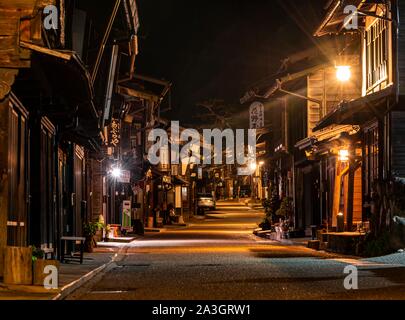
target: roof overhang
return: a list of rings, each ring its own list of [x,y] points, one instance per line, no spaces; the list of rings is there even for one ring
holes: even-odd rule
[[[313,35],[319,37],[330,34],[338,34],[342,32],[346,25],[346,21],[350,21],[350,19],[346,19],[350,14],[345,12],[345,8],[350,5],[355,7],[363,13],[370,13],[375,4],[380,3],[385,3],[381,0],[333,0],[330,5],[324,18],[320,25]],[[357,30],[345,30],[345,33],[352,33],[357,32]],[[359,15],[359,19],[360,18],[364,15]],[[361,18],[358,22],[361,23]]]
[[[349,135],[353,135],[358,133],[360,129],[358,126],[346,125],[334,125],[324,129],[313,133],[313,135],[302,140],[298,142],[298,143],[294,146],[300,150],[305,150],[312,147],[317,144],[326,141],[334,140],[339,138],[344,132]]]
[[[383,117],[389,109],[388,105],[395,102],[395,89],[393,85],[383,90],[348,102],[343,102],[333,111],[321,120],[313,130],[314,131],[318,131],[326,128],[332,125],[361,125],[376,117]]]
[[[41,73],[43,79],[47,79],[44,85],[51,95],[61,97],[66,107],[61,111],[59,106],[47,111],[52,120],[52,113],[59,114],[63,111],[66,115],[64,121],[70,118],[75,119],[75,125],[66,127],[63,130],[65,134],[78,142],[92,148],[99,143],[101,129],[100,129],[98,112],[95,106],[94,92],[89,72],[79,57],[75,52],[63,50],[54,50],[42,47],[31,43],[21,42],[20,46],[35,52],[31,59],[37,62],[39,67],[36,70]]]
[[[132,88],[122,85],[118,85],[118,93],[126,98],[137,98],[143,100],[147,100],[156,103],[158,103],[160,98],[159,96],[155,94],[145,90]]]
[[[278,92],[282,89],[283,85],[287,85],[301,79],[306,77],[318,71],[331,66],[331,64],[329,63],[323,63],[310,68],[305,69],[296,73],[288,74],[280,78],[275,80],[275,82],[267,91],[264,95],[263,98],[268,99]]]
[[[150,101],[159,104],[161,103],[169,92],[172,86],[172,83],[168,81],[154,78],[152,77],[136,74],[134,74],[131,78],[127,79],[123,79],[118,81],[118,93],[128,100],[128,99],[135,98]]]

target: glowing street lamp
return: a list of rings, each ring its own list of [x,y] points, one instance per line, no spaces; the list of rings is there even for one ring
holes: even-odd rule
[[[120,178],[122,174],[122,170],[119,168],[113,168],[111,172],[112,177],[116,179]]]
[[[256,171],[257,167],[257,166],[256,162],[252,162],[250,165],[251,172],[252,171]]]
[[[349,160],[349,150],[345,149],[341,149],[343,150],[339,150],[339,161],[344,162],[348,162]]]
[[[350,80],[351,78],[351,67],[349,66],[336,66],[336,75],[337,79],[341,82],[346,82]]]

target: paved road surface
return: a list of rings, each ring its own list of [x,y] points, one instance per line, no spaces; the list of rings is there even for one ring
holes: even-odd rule
[[[260,241],[252,235],[252,230],[262,218],[261,214],[234,202],[223,202],[218,207],[218,211],[208,215],[206,220],[192,225],[186,228],[170,230],[159,234],[149,235],[142,240],[131,243],[121,261],[74,294],[68,299],[100,300],[107,299],[132,300],[188,300],[193,299],[210,300],[214,299],[229,300],[306,299],[405,299],[405,267],[371,262],[317,252],[298,246],[290,246],[268,241]],[[344,287],[344,268],[349,265],[355,265],[359,271],[359,290],[347,291]]]

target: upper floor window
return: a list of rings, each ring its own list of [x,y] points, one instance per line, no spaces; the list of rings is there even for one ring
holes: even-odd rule
[[[387,40],[388,42],[388,22],[382,19],[376,19],[366,32],[365,36],[366,44],[366,69],[367,93],[371,93],[380,84],[388,79],[388,65],[389,57]]]

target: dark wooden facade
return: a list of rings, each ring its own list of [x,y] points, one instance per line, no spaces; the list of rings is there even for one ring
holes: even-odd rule
[[[323,130],[330,125],[349,125],[358,126],[359,130],[356,138],[345,142],[346,147],[352,148],[352,157],[356,157],[356,161],[350,161],[349,166],[348,182],[344,193],[350,206],[346,218],[347,228],[350,232],[358,221],[368,221],[372,220],[373,224],[379,223],[387,227],[392,223],[389,217],[381,218],[382,215],[392,214],[392,208],[379,209],[381,202],[387,195],[381,193],[384,189],[383,185],[389,184],[392,179],[404,177],[404,167],[405,163],[403,137],[403,128],[404,110],[402,94],[403,86],[404,55],[403,48],[405,5],[400,1],[389,1],[385,4],[377,4],[372,1],[365,3],[361,1],[353,1],[363,12],[371,13],[360,18],[360,29],[356,31],[361,35],[359,42],[361,46],[359,52],[362,56],[362,97],[341,105],[319,122],[315,130]],[[343,19],[340,13],[343,9],[338,6],[325,20],[317,32],[317,37],[329,34],[333,36],[343,32]],[[361,209],[353,206],[356,200],[356,184],[359,180],[361,195]]]
[[[61,0],[53,2],[59,9],[58,29],[46,31],[43,27],[43,8],[52,2],[29,0],[24,1],[0,1],[0,119],[0,170],[2,174],[0,181],[0,251],[5,245],[16,246],[34,245],[58,250],[60,237],[64,235],[82,236],[82,224],[94,218],[102,206],[100,202],[102,192],[100,183],[105,175],[100,168],[98,160],[102,157],[103,133],[102,126],[111,119],[112,110],[122,108],[120,103],[110,105],[112,88],[116,85],[116,71],[123,70],[123,76],[128,76],[132,73],[137,52],[136,33],[139,26],[135,1],[107,2]],[[117,56],[121,58],[121,69],[113,68],[114,73],[110,74],[113,43],[117,45]],[[0,276],[2,271],[2,263],[0,259]]]

